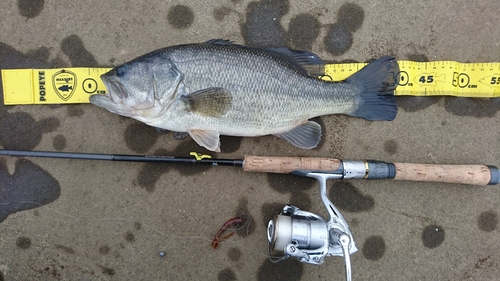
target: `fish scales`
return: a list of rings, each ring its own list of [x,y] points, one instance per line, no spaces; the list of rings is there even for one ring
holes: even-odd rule
[[[252,134],[258,133],[264,135],[277,128],[281,128],[285,130],[297,125],[298,119],[302,121],[316,116],[337,113],[346,113],[355,106],[355,92],[350,93],[346,87],[342,87],[339,83],[327,83],[314,77],[303,75],[296,66],[262,51],[255,51],[229,46],[207,45],[189,45],[184,48],[176,48],[165,51],[180,71],[185,74],[185,84],[192,91],[196,91],[211,87],[220,87],[227,88],[233,95],[232,110],[227,113],[224,118],[228,129],[220,129],[222,134],[235,134],[234,126],[244,128],[240,134],[247,135],[249,125],[253,130]],[[219,118],[214,126],[221,127]],[[196,61],[197,67],[192,66]],[[242,116],[242,111],[247,114]],[[263,120],[262,116],[268,117]],[[335,107],[336,112],[331,109]]]

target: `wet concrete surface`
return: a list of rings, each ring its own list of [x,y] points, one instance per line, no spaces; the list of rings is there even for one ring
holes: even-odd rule
[[[292,259],[275,265],[267,260],[266,223],[288,203],[327,217],[315,181],[288,175],[252,174],[233,167],[210,167],[52,159],[29,159],[2,157],[0,161],[0,280],[285,280],[344,280],[344,267],[342,258],[328,257],[322,266],[305,265]],[[369,61],[385,55],[419,61],[452,60],[467,62],[500,62],[500,2],[492,0],[473,3],[469,1],[424,1],[408,3],[397,1],[366,1],[344,2],[269,0],[254,1],[238,0],[211,2],[189,1],[126,1],[70,2],[7,0],[0,9],[0,69],[83,66],[114,66],[153,50],[166,46],[222,38],[257,47],[285,46],[313,51],[326,61]],[[352,256],[353,280],[495,280],[500,273],[498,210],[500,205],[497,186],[480,187],[455,184],[384,181],[329,182],[328,195],[350,224],[359,252]],[[320,147],[312,150],[300,150],[272,136],[254,138],[222,137],[222,153],[213,155],[218,158],[241,158],[245,155],[310,156],[402,162],[500,165],[499,101],[487,99],[399,97],[399,114],[393,122],[371,122],[345,116],[326,116],[319,118],[324,134]],[[89,104],[56,106],[0,106],[0,144],[1,148],[76,152],[188,156],[190,150],[208,154],[189,137],[180,140],[171,133],[162,134],[139,122],[112,114]],[[248,227],[240,230],[215,250],[210,246],[213,236],[225,220],[243,214],[252,218]]]

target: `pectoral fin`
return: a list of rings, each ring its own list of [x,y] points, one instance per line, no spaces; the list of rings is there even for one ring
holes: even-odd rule
[[[220,152],[220,146],[219,133],[218,131],[200,130],[189,130],[188,132],[190,136],[194,139],[196,143],[202,146],[211,151]]]
[[[317,123],[313,121],[308,121],[298,126],[287,132],[280,134],[276,134],[274,135],[282,139],[283,139],[297,147],[305,149],[311,149],[316,147],[319,143],[321,139],[321,126]]]
[[[226,89],[222,88],[209,88],[197,91],[187,95],[180,97],[187,105],[190,111],[204,116],[211,117],[218,117],[226,113],[229,109],[231,105],[232,101],[232,96]]]

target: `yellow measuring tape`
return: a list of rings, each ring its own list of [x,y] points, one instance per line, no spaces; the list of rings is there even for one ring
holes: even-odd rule
[[[423,96],[451,96],[464,97],[491,98],[500,96],[500,63],[462,63],[450,61],[422,62],[404,61],[398,61],[400,69],[399,77],[400,83],[396,90],[395,95]],[[90,95],[95,94],[106,93],[106,89],[99,76],[111,68],[65,68],[63,69],[14,69],[1,71],[3,84],[4,104],[8,105],[25,104],[53,104],[76,103],[88,103]],[[325,68],[325,74],[322,78],[326,80],[341,81],[352,75],[366,65],[366,63],[349,63],[345,64],[327,64]]]

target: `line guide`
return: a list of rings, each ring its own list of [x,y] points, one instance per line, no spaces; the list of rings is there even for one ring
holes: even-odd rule
[[[400,72],[392,74],[399,77],[399,84],[394,95],[403,96],[449,96],[483,98],[493,98],[500,97],[500,63],[462,63],[450,61],[418,62],[399,60]],[[30,104],[60,104],[89,103],[89,95],[98,94],[106,93],[106,89],[99,76],[111,68],[65,68],[63,69],[7,69],[1,70],[5,105]],[[362,68],[367,63],[346,63],[344,64],[326,64],[325,69],[325,74],[321,79],[335,81],[342,81]]]

